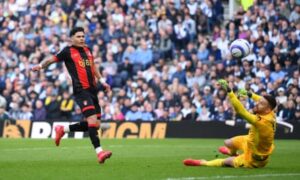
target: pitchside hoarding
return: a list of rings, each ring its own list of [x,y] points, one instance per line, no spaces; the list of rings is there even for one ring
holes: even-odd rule
[[[151,138],[155,139],[172,138],[228,138],[237,135],[247,134],[248,128],[247,124],[241,123],[238,124],[213,121],[209,122],[136,122],[117,122],[112,121],[108,122],[103,122],[107,128],[98,131],[102,138]],[[35,121],[21,120],[13,121],[8,120],[4,121],[0,121],[0,137],[7,138],[36,138],[40,139],[53,138],[55,135],[54,127],[57,125],[68,125],[75,122],[46,121]],[[293,124],[294,127],[292,133],[289,128],[281,126],[277,126],[276,138],[283,139],[300,139],[300,124]],[[65,134],[64,138],[82,138],[87,137],[87,133],[79,132],[74,133],[69,133]]]

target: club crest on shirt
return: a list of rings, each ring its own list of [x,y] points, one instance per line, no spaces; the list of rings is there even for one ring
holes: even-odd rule
[[[84,102],[83,100],[83,105],[86,106],[88,104],[86,100]]]

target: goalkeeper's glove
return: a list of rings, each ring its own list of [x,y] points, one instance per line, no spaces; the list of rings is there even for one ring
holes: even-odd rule
[[[229,86],[227,81],[223,79],[219,79],[218,82],[222,88],[223,89],[227,91],[228,92],[232,91],[231,90],[231,88]]]
[[[248,97],[246,96],[251,97],[252,95],[252,93],[243,88],[241,89],[239,89],[238,92],[238,96],[241,97]]]

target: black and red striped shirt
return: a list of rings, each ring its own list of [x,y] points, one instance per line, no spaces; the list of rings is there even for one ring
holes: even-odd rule
[[[73,92],[76,93],[82,90],[83,89],[96,89],[96,83],[94,67],[94,59],[89,47],[84,47],[68,46],[64,48],[64,49],[54,56],[55,60],[58,62],[64,61],[64,62],[69,73],[72,79],[73,87]]]

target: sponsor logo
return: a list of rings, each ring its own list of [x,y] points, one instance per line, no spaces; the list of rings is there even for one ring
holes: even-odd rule
[[[160,139],[165,138],[166,135],[167,123],[157,123],[153,124],[149,123],[139,123],[127,122],[119,124],[114,122],[110,122],[108,127],[108,129],[98,131],[101,138],[131,138],[129,139],[136,138],[151,138]],[[34,122],[32,125],[31,138],[55,138],[55,130],[54,130],[56,125],[60,125],[67,126],[72,123],[66,122],[54,122],[52,126],[50,122]],[[63,138],[72,137],[80,139],[89,135],[82,132],[76,132],[74,133],[66,133]]]
[[[92,63],[87,59],[82,59],[78,61],[78,63],[81,67],[85,68],[87,66],[91,66]]]
[[[165,138],[166,135],[167,123],[157,123],[153,124],[149,123],[141,123],[139,124],[131,122],[125,122],[118,125],[118,128],[116,123],[108,123],[110,124],[110,128],[100,133],[101,138],[131,138],[129,139],[143,138],[141,139],[148,138],[161,139]]]
[[[31,124],[31,121],[27,120],[19,120],[15,121],[7,120],[4,123],[3,132],[2,137],[7,138],[25,138],[29,137],[30,128]]]

